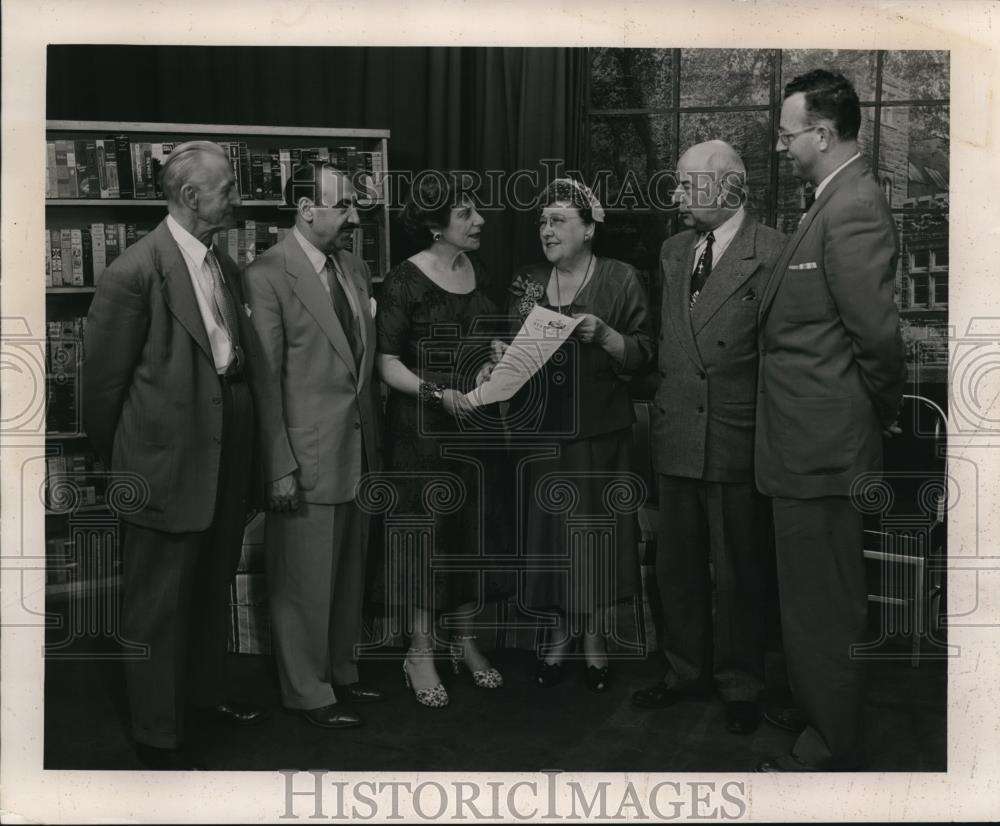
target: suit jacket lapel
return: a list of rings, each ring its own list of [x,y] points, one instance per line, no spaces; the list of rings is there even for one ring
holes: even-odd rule
[[[865,168],[864,158],[858,158],[838,173],[824,188],[822,194],[815,201],[799,224],[795,232],[786,244],[765,286],[758,313],[759,325],[767,317],[777,292],[787,272],[788,265],[802,240],[817,216],[838,189],[861,175]]]
[[[701,360],[693,335],[689,308],[690,300],[690,287],[694,263],[693,259],[696,238],[696,234],[692,232],[688,243],[675,245],[664,263],[664,287],[666,311],[670,316],[674,329],[683,348],[695,364],[701,365]]]
[[[352,292],[352,296],[357,307],[359,328],[361,332],[362,342],[362,360],[359,387],[364,385],[367,377],[372,373],[370,368],[374,358],[375,328],[372,315],[367,283],[363,269],[346,262],[342,256],[338,255],[337,261]]]
[[[213,365],[215,364],[204,323],[195,295],[190,273],[181,251],[169,230],[165,219],[154,229],[154,240],[159,258],[162,281],[161,288],[164,300],[173,315],[192,337]]]
[[[293,234],[289,232],[284,242],[285,265],[287,274],[291,277],[293,291],[313,318],[322,332],[347,365],[353,376],[357,381],[357,366],[347,338],[333,308],[330,297],[320,282],[316,272]]]
[[[750,214],[746,213],[736,234],[719,261],[717,266],[714,266],[698,299],[691,311],[691,323],[695,337],[725,302],[746,280],[754,270],[753,260],[755,247],[755,223]]]

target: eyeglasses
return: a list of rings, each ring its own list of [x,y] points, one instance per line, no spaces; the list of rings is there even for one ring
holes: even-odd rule
[[[800,135],[813,130],[820,128],[820,125],[814,125],[792,132],[784,132],[778,134],[778,141],[786,148],[790,147],[791,143]]]
[[[582,220],[581,216],[573,215],[566,216],[558,215],[552,215],[552,216],[540,218],[538,224],[539,230],[544,230],[547,226],[551,225],[553,229],[558,229],[571,220]]]

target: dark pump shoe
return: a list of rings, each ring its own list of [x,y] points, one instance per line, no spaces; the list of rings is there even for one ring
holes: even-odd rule
[[[341,710],[337,704],[333,704],[314,709],[300,710],[300,715],[310,723],[321,728],[336,729],[354,728],[363,725],[362,719],[353,713]]]
[[[610,691],[612,683],[609,668],[607,665],[600,668],[588,664],[585,674],[585,679],[587,687],[593,692],[598,694]]]
[[[726,704],[726,729],[733,733],[743,735],[752,733],[758,728],[760,720],[759,708],[755,702],[745,701],[731,701]]]
[[[333,685],[335,695],[339,701],[345,701],[358,704],[363,704],[380,702],[385,700],[384,694],[377,688],[362,682],[358,682],[346,685]]]
[[[140,763],[147,769],[161,771],[183,771],[206,770],[207,767],[197,760],[191,752],[183,748],[160,748],[141,743],[135,743],[135,753]]]
[[[229,700],[216,706],[199,710],[203,713],[210,715],[215,719],[235,725],[243,726],[254,725],[263,721],[267,715],[264,710],[250,705]]]
[[[662,681],[658,681],[657,683],[647,688],[636,691],[631,695],[631,703],[637,707],[651,709],[668,707],[679,701],[709,697],[711,693],[710,689],[703,690],[690,688],[686,689],[680,689],[668,686]]]

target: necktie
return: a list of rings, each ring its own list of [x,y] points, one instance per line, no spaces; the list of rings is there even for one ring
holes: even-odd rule
[[[363,348],[357,319],[352,311],[347,295],[338,277],[335,265],[329,256],[325,266],[325,272],[330,291],[330,297],[333,303],[335,313],[342,327],[349,344],[356,366],[360,364],[363,353]]]
[[[232,360],[229,367],[239,367],[239,349],[238,326],[231,296],[225,284],[220,266],[211,246],[207,251],[205,258],[212,276],[213,288],[213,307],[217,322],[226,332],[232,348]]]
[[[805,219],[809,209],[811,208],[815,201],[815,188],[807,184],[803,189],[803,201],[805,209],[799,220],[800,225]]]
[[[690,306],[693,307],[699,296],[711,272],[713,259],[712,248],[714,241],[714,234],[710,231],[706,237],[705,247],[698,261],[694,272],[692,276],[691,287]]]

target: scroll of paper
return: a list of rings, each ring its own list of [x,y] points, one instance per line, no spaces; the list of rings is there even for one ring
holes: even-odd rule
[[[580,321],[554,312],[536,305],[527,317],[515,338],[494,367],[489,379],[477,388],[466,394],[467,399],[476,407],[508,400],[544,365],[570,335]]]

